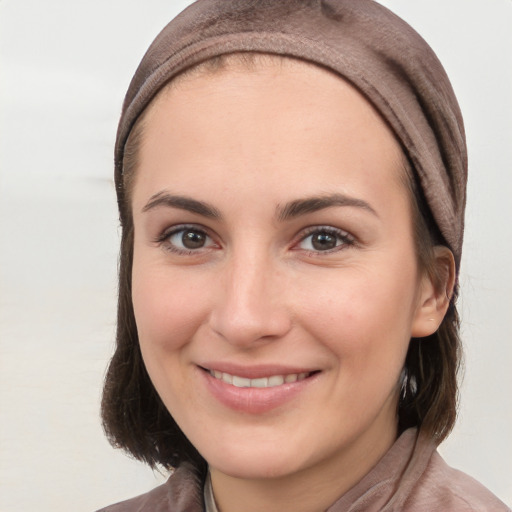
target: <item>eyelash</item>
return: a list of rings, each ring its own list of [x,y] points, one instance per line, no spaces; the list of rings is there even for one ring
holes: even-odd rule
[[[209,246],[197,248],[198,249],[183,249],[178,247],[170,241],[170,238],[180,233],[190,232],[194,232],[207,238],[212,240],[205,229],[195,225],[178,225],[164,231],[155,239],[155,243],[163,246],[165,250],[180,255],[197,255],[201,249],[209,248]]]
[[[302,234],[298,242],[294,244],[294,248],[298,246],[306,240],[316,234],[325,234],[333,236],[336,238],[336,244],[333,248],[325,250],[317,250],[303,249],[309,254],[315,256],[319,256],[332,253],[346,249],[356,244],[356,240],[354,236],[343,230],[330,226],[313,226],[306,229],[306,233]],[[298,248],[294,250],[301,250]]]
[[[301,250],[300,245],[309,238],[316,234],[324,234],[336,237],[336,245],[332,248],[324,250],[306,249],[301,249],[310,255],[319,256],[332,253],[343,250],[356,244],[356,240],[352,235],[345,231],[331,226],[313,226],[306,229],[301,235],[298,241],[293,244],[292,250]],[[212,238],[204,228],[194,225],[178,225],[164,231],[156,238],[154,242],[159,245],[164,245],[164,249],[179,255],[198,255],[202,249],[207,249],[215,244],[203,246],[196,249],[184,249],[178,247],[169,240],[180,233],[191,232],[201,235],[213,242]]]

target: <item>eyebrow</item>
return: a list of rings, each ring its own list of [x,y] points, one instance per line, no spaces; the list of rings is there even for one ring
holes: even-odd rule
[[[143,207],[142,212],[146,212],[152,209],[162,206],[180,209],[192,212],[208,218],[216,219],[220,219],[221,215],[218,209],[204,202],[187,197],[178,195],[173,195],[163,191],[151,196],[147,204]]]
[[[279,208],[278,209],[278,220],[281,221],[289,220],[305,214],[311,213],[328,208],[338,206],[347,207],[353,207],[360,208],[369,212],[378,217],[377,213],[366,201],[342,194],[336,194],[306,198],[293,201]]]
[[[277,219],[282,222],[303,215],[336,206],[360,208],[369,212],[378,217],[377,213],[366,201],[342,194],[330,194],[332,195],[310,197],[292,201],[282,206],[277,208]],[[217,219],[221,219],[222,215],[218,209],[208,203],[196,200],[185,196],[168,194],[170,193],[163,191],[151,196],[147,204],[143,207],[142,212],[146,212],[150,210],[161,206],[180,209],[192,212],[208,218]]]

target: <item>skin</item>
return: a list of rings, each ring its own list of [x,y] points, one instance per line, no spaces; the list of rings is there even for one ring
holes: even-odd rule
[[[353,87],[326,71],[300,62],[269,62],[250,70],[234,66],[219,72],[187,78],[161,93],[148,112],[132,198],[135,231],[133,277],[133,302],[143,358],[154,385],[173,417],[210,465],[215,497],[221,512],[240,510],[323,511],[376,464],[396,439],[399,379],[410,339],[436,331],[448,304],[418,267],[413,240],[410,201],[400,176],[401,149],[390,131],[366,100]],[[212,395],[205,369],[218,364],[270,372],[275,365],[314,371],[295,395],[269,410],[256,412],[231,408]],[[289,205],[313,197],[336,199],[333,204],[292,214]]]

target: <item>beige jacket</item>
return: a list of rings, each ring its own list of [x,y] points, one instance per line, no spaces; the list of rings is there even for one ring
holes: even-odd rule
[[[448,466],[438,453],[432,440],[418,433],[416,429],[410,429],[404,432],[388,452],[366,476],[355,486],[336,501],[326,512],[487,512],[511,512],[509,508],[477,481],[465,474]],[[105,508],[97,512],[204,512],[203,488],[189,466],[185,465],[176,470],[166,483],[143,495]]]

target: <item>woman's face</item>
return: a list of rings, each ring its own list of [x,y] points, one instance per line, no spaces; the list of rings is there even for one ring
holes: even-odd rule
[[[352,471],[383,453],[396,436],[398,383],[409,342],[421,324],[424,282],[417,267],[408,194],[401,180],[401,150],[387,127],[362,96],[341,79],[319,68],[296,62],[276,62],[249,71],[237,68],[186,79],[160,95],[148,113],[132,197],[135,232],[133,274],[133,303],[143,357],[154,386],[174,418],[214,471],[238,477],[276,477],[313,469],[351,465]]]

